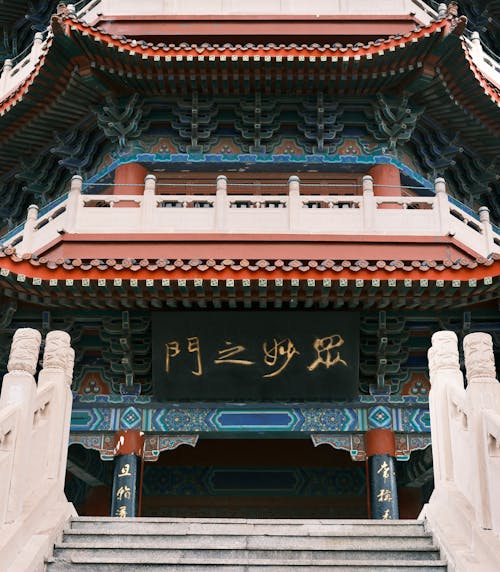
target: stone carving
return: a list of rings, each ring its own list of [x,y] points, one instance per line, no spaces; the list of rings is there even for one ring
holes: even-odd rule
[[[469,382],[474,382],[478,377],[482,380],[488,378],[492,380],[496,380],[496,375],[493,348],[493,344],[491,335],[484,333],[470,333],[464,339],[464,354],[467,377]]]
[[[9,372],[20,371],[24,371],[34,375],[36,371],[41,340],[41,335],[39,331],[31,328],[20,328],[15,333],[13,339],[7,367]]]
[[[73,348],[69,347],[67,351],[66,370],[66,382],[69,387],[71,386],[73,378],[73,374],[75,359],[75,352]]]
[[[459,359],[457,335],[451,331],[440,331],[433,334],[432,339],[432,346],[428,352],[429,368],[432,384],[432,377],[435,372],[442,369],[459,369]]]
[[[68,351],[70,348],[70,336],[65,331],[52,331],[47,334],[43,359],[43,365],[44,369],[60,369],[67,370]]]

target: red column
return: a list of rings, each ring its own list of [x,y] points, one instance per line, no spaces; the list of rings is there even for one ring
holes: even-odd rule
[[[395,439],[393,431],[388,429],[371,429],[366,433],[365,438],[366,453],[368,458],[369,487],[371,514],[371,519],[395,519],[399,518],[395,460]]]
[[[399,169],[393,165],[389,164],[379,164],[370,169],[369,174],[373,177],[374,187],[374,193],[375,197],[380,196],[389,197],[391,196],[398,197],[402,195],[400,175]],[[401,208],[401,206],[396,204],[383,204],[378,208],[387,209]]]
[[[119,166],[114,173],[114,185],[112,188],[112,194],[117,195],[142,195],[144,192],[144,181],[147,171],[145,167],[138,163],[127,163]],[[122,201],[115,204],[115,208],[132,207],[138,208],[139,205],[131,201]]]

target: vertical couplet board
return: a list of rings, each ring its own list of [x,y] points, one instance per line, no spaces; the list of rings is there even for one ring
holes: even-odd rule
[[[201,400],[240,399],[260,401],[280,400],[325,401],[353,399],[357,395],[359,376],[359,314],[354,312],[200,312],[188,312],[154,313],[152,318],[153,360],[153,381],[157,398],[164,400]]]

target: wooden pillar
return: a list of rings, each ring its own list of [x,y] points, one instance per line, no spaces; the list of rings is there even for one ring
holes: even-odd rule
[[[369,487],[370,495],[371,517],[375,519],[390,520],[399,518],[397,487],[395,465],[395,441],[393,431],[388,429],[371,429],[366,434],[366,452],[368,457]]]
[[[139,430],[130,430],[128,431],[119,431],[116,435],[115,458],[115,464],[112,491],[111,510],[111,515],[122,518],[133,517],[137,516],[138,504],[138,487],[140,476],[141,460],[144,443],[144,437]]]
[[[375,197],[398,197],[402,195],[401,182],[399,169],[395,166],[390,164],[380,164],[370,168],[369,175],[373,176],[374,192]],[[396,209],[401,208],[401,205],[393,204],[383,204],[378,208],[383,209]]]
[[[138,163],[129,163],[118,166],[114,173],[114,185],[112,194],[125,195],[142,195],[144,191],[144,181],[147,174],[147,169],[142,165]]]

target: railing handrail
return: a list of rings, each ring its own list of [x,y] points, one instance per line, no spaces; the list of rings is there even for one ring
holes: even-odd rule
[[[37,213],[36,207],[30,207],[27,222],[3,236],[3,243],[15,247],[18,253],[35,252],[65,232],[76,233],[95,232],[108,215],[100,209],[112,209],[117,214],[112,224],[103,226],[102,234],[127,231],[173,233],[180,232],[180,220],[174,220],[171,213],[167,213],[168,207],[175,207],[182,216],[182,223],[193,232],[233,232],[237,223],[244,232],[266,233],[269,225],[279,224],[275,231],[282,234],[302,232],[308,228],[322,232],[335,232],[343,235],[382,233],[386,235],[406,233],[410,235],[454,235],[483,257],[500,250],[500,235],[497,228],[490,225],[488,209],[481,207],[479,216],[460,202],[446,194],[443,179],[436,179],[435,195],[413,196],[376,194],[377,188],[389,189],[389,185],[373,184],[373,178],[365,176],[362,182],[344,184],[323,182],[318,194],[302,194],[300,179],[295,176],[289,178],[288,183],[260,182],[257,193],[248,194],[228,192],[232,182],[220,176],[211,184],[205,182],[180,185],[176,182],[168,184],[182,191],[174,194],[161,194],[161,182],[157,184],[154,176],[147,175],[142,194],[88,194],[83,192],[84,185],[81,177],[75,177],[76,185],[65,198],[61,197]],[[348,227],[335,211],[340,208],[352,213],[354,227]],[[330,192],[338,185],[359,190],[361,185],[361,193],[345,195]],[[138,189],[138,184],[103,184],[106,188],[121,187]],[[284,189],[288,185],[287,192],[266,194],[267,187]],[[260,209],[270,211],[261,218],[251,212]],[[248,211],[248,217],[235,213],[238,208]],[[86,218],[85,213],[91,212],[100,218]],[[390,185],[400,191],[409,187]],[[203,194],[192,193],[198,188],[204,189]],[[409,214],[395,213],[393,209],[400,209]],[[321,230],[316,228],[314,220],[320,221]],[[331,218],[325,218],[327,209],[331,210]],[[196,208],[206,211],[194,214]],[[236,179],[234,186],[238,188],[239,183]],[[284,218],[285,210],[290,215]]]

